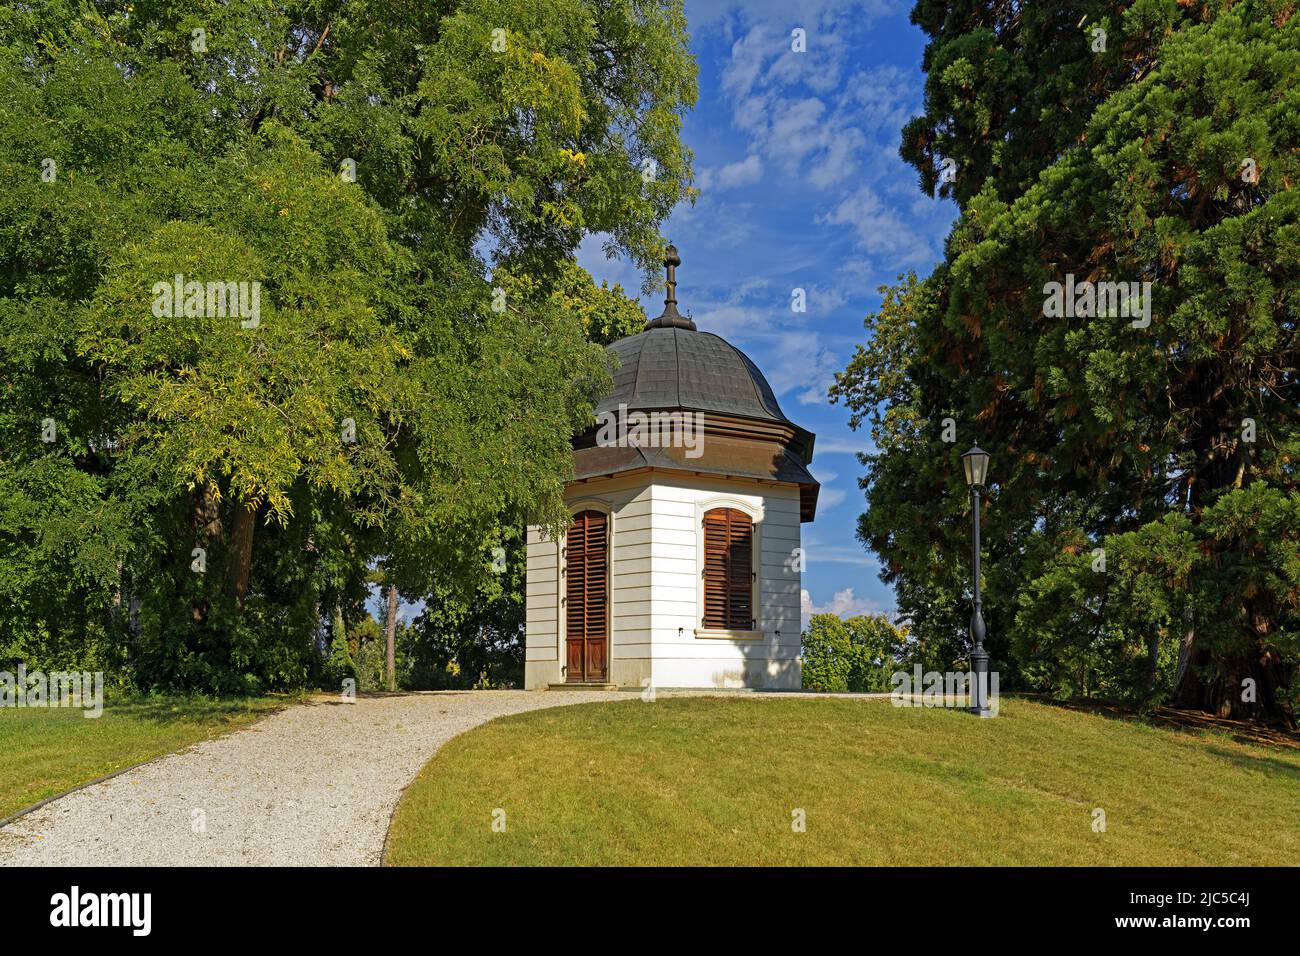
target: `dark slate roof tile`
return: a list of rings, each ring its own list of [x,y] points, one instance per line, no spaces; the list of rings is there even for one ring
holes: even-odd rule
[[[788,423],[769,384],[755,364],[739,350],[714,334],[676,327],[659,327],[617,341],[609,347],[620,361],[612,391],[596,407],[596,412],[615,411],[622,402],[630,408],[680,408],[713,412],[754,419]]]

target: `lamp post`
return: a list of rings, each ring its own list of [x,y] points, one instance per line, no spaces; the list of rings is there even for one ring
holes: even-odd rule
[[[991,717],[988,698],[988,655],[983,646],[986,631],[982,613],[982,605],[980,583],[980,493],[985,488],[990,456],[976,445],[962,455],[966,481],[971,491],[973,522],[972,546],[973,554],[973,585],[974,605],[970,628],[971,637],[974,645],[971,653],[970,712],[982,717]]]

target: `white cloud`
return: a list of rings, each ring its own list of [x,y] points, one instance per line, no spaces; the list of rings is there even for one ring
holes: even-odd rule
[[[728,62],[722,73],[723,92],[742,101],[759,86],[769,58],[780,56],[783,48],[782,38],[775,28],[764,24],[751,29],[733,44]],[[788,43],[783,47],[788,50]]]
[[[869,255],[887,255],[895,268],[910,266],[929,267],[937,257],[930,237],[921,235],[916,226],[904,221],[896,207],[887,205],[870,186],[862,186],[846,196],[828,212],[817,219],[818,224],[847,225],[855,231],[858,246]]]
[[[771,21],[759,21],[734,42],[721,76],[722,90],[732,103],[733,124],[750,137],[752,147],[789,176],[805,176],[816,189],[836,184],[852,174],[867,143],[852,121],[847,123],[839,104],[850,95],[840,88],[850,44],[844,33],[856,26],[840,16],[821,15],[802,24],[807,33],[807,51],[792,51],[788,11]]]
[[[818,503],[818,510],[823,511],[831,509],[844,502],[846,498],[847,492],[841,489],[827,487],[823,485],[819,492]]]
[[[827,563],[838,564],[846,564],[864,567],[877,567],[879,562],[861,547],[856,545],[840,546],[815,546],[811,544],[805,544],[804,549],[806,560],[809,564]]]
[[[729,199],[725,202],[710,201],[716,198],[716,193],[703,194],[695,204],[679,204],[674,211],[669,226],[672,232],[669,236],[681,248],[688,248],[682,238],[684,234],[696,237],[707,237],[709,244],[722,248],[747,246],[752,244],[758,218],[757,211],[752,203]],[[688,287],[698,291],[699,272],[691,272],[694,282]],[[696,267],[697,260],[691,259],[689,265],[692,269]]]
[[[829,350],[822,345],[818,333],[802,329],[760,336],[776,360],[766,367],[769,383],[779,397],[796,388],[795,397],[801,404],[817,404],[825,401],[827,390],[832,382],[835,372],[841,369],[843,363]]]
[[[837,310],[849,300],[849,294],[843,287],[818,286],[806,286],[806,305],[809,316],[821,316],[830,314]]]
[[[820,188],[826,188],[848,180],[859,171],[859,156],[865,147],[865,139],[857,130],[850,128],[831,138],[810,168],[809,179],[813,186]]]
[[[866,443],[851,440],[819,439],[815,446],[815,453],[820,454],[848,454],[869,453],[870,449]]]
[[[877,603],[869,599],[855,597],[854,589],[850,587],[835,593],[831,601],[820,607],[815,607],[816,613],[830,613],[842,617],[850,617],[862,614],[875,614],[880,613],[880,608]]]
[[[743,331],[751,327],[755,320],[755,310],[738,304],[713,305],[695,306],[692,311],[697,325],[700,329],[718,335],[732,343],[734,333]]]
[[[860,51],[871,46],[872,19],[905,16],[911,0],[868,0],[858,3],[788,0],[697,0],[688,4],[687,15],[694,29],[717,33],[730,45],[718,80],[735,129],[745,137],[746,160],[700,173],[701,184],[721,191],[732,177],[743,183],[771,170],[809,190],[808,216],[830,236],[840,233],[852,243],[839,254],[854,253],[862,258],[858,271],[875,283],[892,280],[901,269],[928,270],[941,256],[941,243],[955,213],[951,203],[918,196],[915,172],[897,155],[903,124],[923,110],[924,75],[917,69],[882,62],[863,64]],[[796,27],[806,30],[806,51],[791,50],[791,30]],[[800,401],[819,400],[806,392]]]
[[[876,65],[853,73],[846,82],[846,103],[854,106],[854,116],[859,125],[876,133],[883,133],[889,142],[896,146],[900,138],[901,130],[907,121],[921,110],[920,88],[914,73],[892,65]]]
[[[744,16],[736,18],[734,40],[720,78],[722,90],[731,104],[733,125],[750,137],[751,148],[788,175],[802,177],[815,189],[827,189],[860,174],[875,145],[884,145],[891,174],[905,168],[896,155],[901,126],[921,108],[922,79],[917,72],[886,64],[851,71],[851,58],[860,47],[873,17],[903,13],[903,2],[882,1],[862,4],[778,3],[769,8],[747,4]],[[791,49],[792,25],[806,30],[806,50],[798,53]]]
[[[875,602],[869,599],[856,597],[852,587],[836,592],[830,601],[823,605],[815,605],[807,589],[801,589],[801,628],[806,629],[812,615],[826,613],[833,614],[841,618],[863,615],[883,614],[881,607]]]
[[[858,0],[852,3],[841,0],[743,0],[687,0],[686,7],[688,21],[694,31],[703,28],[721,28],[737,18],[749,22],[774,21],[806,26],[817,22],[829,12],[849,13],[860,19],[907,11],[913,0]]]
[[[763,168],[762,161],[758,155],[752,153],[743,160],[727,164],[715,169],[706,167],[700,170],[697,177],[697,183],[702,192],[710,191],[717,192],[755,184],[761,179]]]

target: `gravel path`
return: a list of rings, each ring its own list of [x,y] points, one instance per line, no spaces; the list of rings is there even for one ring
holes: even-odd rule
[[[637,700],[639,695],[589,691],[495,691],[429,693],[358,699],[354,704],[326,698],[296,705],[230,735],[203,743],[56,800],[0,829],[0,865],[376,865],[379,861],[390,815],[402,791],[428,759],[451,737],[500,716],[549,707],[604,700]]]

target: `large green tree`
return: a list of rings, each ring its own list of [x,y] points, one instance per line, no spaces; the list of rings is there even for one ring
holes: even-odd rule
[[[0,362],[0,630],[6,657],[96,654],[107,666],[147,682],[232,689],[301,682],[312,670],[336,612],[358,618],[370,567],[381,561],[408,596],[454,587],[470,594],[487,571],[483,553],[524,520],[559,526],[571,431],[584,423],[610,369],[581,316],[564,309],[556,290],[576,289],[570,257],[584,234],[606,232],[611,246],[644,267],[660,257],[659,223],[690,188],[690,154],[679,142],[681,116],[696,94],[680,2],[491,0],[413,4],[378,0],[95,2],[36,0],[0,11]],[[257,288],[257,314],[222,308],[210,288]],[[163,295],[179,275],[181,296]]]
[[[902,154],[920,169],[923,188],[951,195],[962,208],[941,264],[928,279],[899,284],[868,323],[874,348],[861,348],[833,389],[873,431],[878,452],[865,458],[868,506],[859,533],[879,554],[915,633],[965,652],[966,519],[934,524],[935,503],[957,519],[967,498],[957,455],[975,441],[993,453],[993,485],[985,514],[990,625],[995,662],[1042,689],[1153,701],[1168,699],[1230,715],[1293,723],[1300,644],[1300,397],[1297,281],[1300,271],[1300,22],[1284,2],[1184,3],[1166,0],[1058,5],[922,1],[912,17],[929,35],[925,112],[905,128]],[[1075,281],[1151,283],[1150,322],[1079,303],[1066,315],[1048,303],[1050,284]]]
[[[524,524],[510,525],[504,520],[490,547],[481,550],[481,561],[492,570],[490,575],[443,577],[418,594],[424,605],[412,625],[403,631],[399,649],[403,660],[399,669],[405,686],[423,689],[448,687],[521,686],[523,678],[526,550]],[[579,321],[589,340],[604,344],[642,331],[647,319],[638,302],[627,295],[619,285],[595,284],[590,275],[572,260],[562,263],[553,281],[541,282],[531,274],[498,272],[493,281],[510,296],[546,295],[549,288],[548,305]]]

